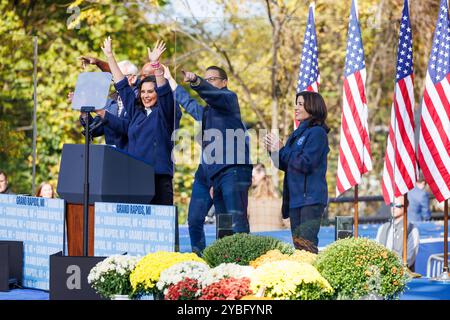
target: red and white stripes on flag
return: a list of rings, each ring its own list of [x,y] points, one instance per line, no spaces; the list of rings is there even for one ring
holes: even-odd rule
[[[365,85],[366,73],[360,27],[358,22],[356,1],[352,0],[352,4],[347,39],[347,47],[344,73],[343,100],[343,104],[341,122],[340,146],[337,173],[336,195],[338,196],[355,185],[360,184],[362,175],[372,169],[372,164],[368,126],[367,120],[368,116],[368,111],[365,90]]]
[[[396,79],[395,84],[393,105],[391,111],[391,120],[384,165],[382,184],[382,190],[385,203],[388,204],[393,203],[395,198],[405,194],[415,186],[417,171],[417,164],[415,154],[414,123],[414,85],[413,60],[412,39],[408,5],[408,0],[404,0],[404,6],[400,26],[397,59]]]
[[[449,52],[450,42],[450,28],[448,12],[448,5],[446,0],[441,0],[439,13],[429,60],[422,103],[422,110],[420,122],[420,129],[418,153],[419,164],[425,179],[437,200],[440,202],[450,198],[450,56]]]

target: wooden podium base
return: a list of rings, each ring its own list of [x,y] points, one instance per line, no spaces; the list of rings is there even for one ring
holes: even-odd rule
[[[83,224],[84,220],[83,213],[83,204],[66,204],[66,216],[67,230],[68,252],[68,256],[83,256]],[[94,256],[94,205],[89,205],[89,235],[88,256]]]

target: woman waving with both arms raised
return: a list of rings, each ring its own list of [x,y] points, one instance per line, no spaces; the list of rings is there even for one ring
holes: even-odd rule
[[[173,131],[179,127],[181,112],[179,107],[175,105],[172,92],[168,83],[164,76],[164,70],[159,61],[162,54],[166,49],[164,41],[157,41],[153,50],[148,49],[148,56],[155,75],[144,78],[140,83],[137,98],[127,80],[120,70],[113,54],[110,36],[104,42],[102,49],[107,58],[114,79],[115,87],[121,98],[127,113],[126,118],[119,118],[102,110],[96,112],[104,119],[105,124],[118,132],[128,135],[128,145],[126,151],[132,155],[145,161],[154,167],[155,173],[155,195],[151,202],[152,204],[173,205],[173,180],[174,167],[171,155],[174,144],[171,138]]]

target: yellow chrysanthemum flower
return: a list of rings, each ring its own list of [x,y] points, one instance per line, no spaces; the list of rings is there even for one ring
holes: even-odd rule
[[[251,287],[252,291],[256,292],[263,287],[265,288],[265,296],[272,297],[278,299],[317,299],[329,296],[333,293],[333,289],[325,278],[322,277],[315,267],[308,263],[286,260],[282,260],[264,263],[254,270],[251,279]]]
[[[254,260],[250,262],[250,266],[256,268],[260,266],[265,263],[275,261],[286,260],[306,263],[313,264],[316,259],[317,255],[307,251],[303,250],[295,250],[294,254],[290,255],[281,253],[279,250],[270,250],[265,254]]]
[[[196,261],[205,263],[203,259],[199,258],[195,253],[189,253],[169,252],[160,251],[148,254],[139,261],[130,276],[130,282],[134,291],[140,291],[143,293],[155,292],[155,286],[158,281],[162,271],[178,263],[188,261]]]

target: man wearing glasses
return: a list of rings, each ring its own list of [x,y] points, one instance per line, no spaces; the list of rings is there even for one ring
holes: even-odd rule
[[[395,252],[402,258],[403,256],[403,228],[404,196],[395,198],[395,203],[391,203],[391,209],[392,219],[379,227],[376,238],[377,242],[385,246],[386,248]],[[419,240],[420,240],[418,228],[408,221],[407,232],[407,265],[410,270],[414,272],[415,259],[418,253],[419,245]]]
[[[187,110],[194,118],[202,122],[202,162],[196,175],[198,181],[204,180],[202,184],[209,189],[210,186],[216,214],[232,214],[233,233],[249,233],[249,227],[247,215],[248,191],[251,184],[252,172],[252,165],[250,160],[249,143],[247,130],[241,119],[240,109],[237,94],[227,88],[228,80],[227,74],[222,68],[215,66],[209,66],[206,70],[204,79],[191,72],[183,72],[184,78],[206,103],[206,107],[196,108],[194,112]],[[202,251],[204,247],[203,224],[207,210],[200,213],[195,210],[189,210],[190,234],[193,251]],[[183,103],[195,100],[180,89],[175,90],[175,100],[186,107],[189,103]],[[200,171],[204,173],[204,179],[199,178]],[[209,198],[204,195],[205,201]]]

